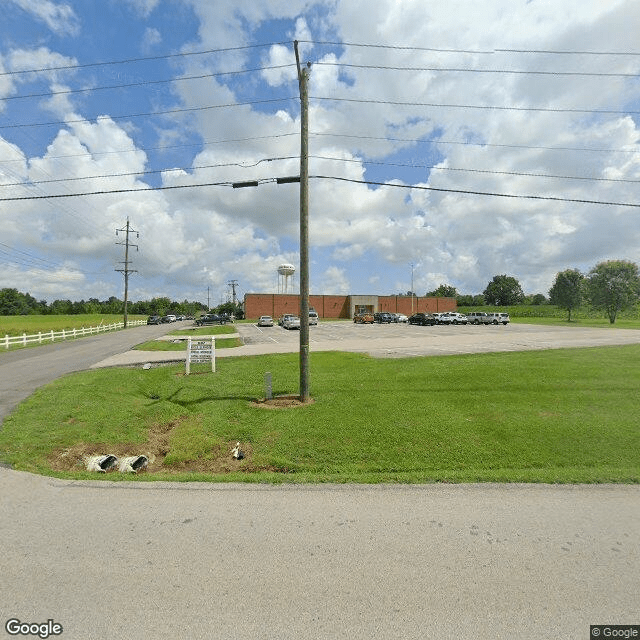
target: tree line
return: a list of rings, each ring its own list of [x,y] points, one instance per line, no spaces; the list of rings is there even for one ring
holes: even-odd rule
[[[525,295],[519,282],[515,277],[504,274],[495,276],[480,295],[460,295],[454,286],[443,284],[433,291],[427,292],[426,296],[455,298],[459,307],[488,305],[499,306],[553,304],[568,312],[568,321],[571,321],[571,313],[586,303],[593,309],[604,312],[612,325],[621,311],[634,307],[640,300],[640,278],[638,266],[629,260],[610,260],[598,264],[585,274],[576,269],[568,269],[557,274],[548,296],[540,293],[530,296]]]
[[[103,301],[93,298],[87,300],[75,301],[58,299],[48,304],[45,300],[38,301],[28,293],[23,293],[14,288],[0,289],[0,315],[12,316],[17,315],[66,315],[89,314],[124,314],[124,302],[113,296]],[[147,301],[129,302],[127,308],[128,313],[132,315],[195,315],[199,312],[208,310],[205,304],[185,300],[181,302],[172,301],[167,297],[158,297]]]
[[[612,324],[621,311],[631,308],[640,302],[640,277],[638,267],[635,263],[625,260],[611,260],[598,264],[585,274],[576,269],[568,269],[557,274],[548,297],[541,293],[530,296],[525,295],[519,282],[515,277],[504,274],[494,276],[482,293],[477,295],[459,294],[454,286],[443,284],[433,291],[425,293],[430,297],[444,297],[455,298],[459,307],[501,306],[553,304],[568,312],[568,320],[571,321],[571,313],[586,303],[596,310],[604,312]],[[63,315],[86,314],[123,314],[124,302],[113,296],[104,301],[93,298],[76,302],[68,300],[38,301],[29,294],[20,292],[14,288],[0,289],[0,315]],[[157,297],[150,301],[128,302],[128,313],[134,315],[195,315],[200,312],[209,310],[203,303],[186,301],[180,302],[172,301],[167,297]],[[242,305],[229,302],[215,307],[214,312],[233,314],[237,318],[243,318]],[[405,295],[417,295],[410,291]]]

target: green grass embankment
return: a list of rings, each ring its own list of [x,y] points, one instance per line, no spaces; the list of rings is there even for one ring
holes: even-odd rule
[[[216,373],[206,373],[206,365],[193,367],[193,375],[185,376],[183,367],[99,370],[70,375],[40,389],[5,420],[0,436],[0,457],[18,469],[73,478],[98,477],[83,470],[82,456],[90,453],[149,454],[153,461],[146,473],[135,476],[139,481],[156,479],[270,482],[564,482],[640,482],[640,403],[636,402],[640,381],[640,345],[617,347],[381,360],[350,353],[315,353],[311,362],[311,404],[295,408],[267,408],[253,401],[264,397],[264,374],[272,373],[274,394],[296,394],[299,374],[297,353],[218,360]],[[243,461],[231,460],[230,449],[238,440],[247,455]],[[122,474],[112,473],[102,477],[121,480]]]

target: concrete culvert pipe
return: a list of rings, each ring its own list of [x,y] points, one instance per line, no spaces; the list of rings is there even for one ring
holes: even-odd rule
[[[105,473],[113,468],[118,464],[118,460],[116,456],[110,454],[106,455],[99,455],[91,456],[86,459],[86,467],[88,471],[93,471]]]

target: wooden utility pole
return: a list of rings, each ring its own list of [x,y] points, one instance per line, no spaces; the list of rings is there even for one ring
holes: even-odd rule
[[[309,180],[308,161],[308,83],[310,62],[305,69],[301,67],[297,39],[294,44],[298,75],[301,106],[301,141],[300,164],[300,401],[304,403],[310,401],[309,378],[309,236],[308,232],[309,200],[308,184]]]
[[[136,233],[136,237],[139,238],[139,233],[131,228],[129,219],[127,216],[126,226],[122,229],[116,229],[116,236],[120,231],[125,233],[125,242],[116,242],[116,244],[125,245],[125,253],[124,268],[115,271],[123,273],[125,282],[124,295],[124,328],[126,328],[128,323],[128,282],[129,274],[137,272],[138,271],[129,269],[129,247],[135,247],[138,251],[138,245],[131,244],[129,241],[129,233]]]

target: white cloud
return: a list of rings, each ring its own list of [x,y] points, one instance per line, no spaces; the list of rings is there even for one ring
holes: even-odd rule
[[[76,35],[79,30],[79,21],[71,5],[66,3],[58,4],[49,0],[10,0],[27,12],[43,22],[54,32],[59,35],[69,34],[70,35]]]
[[[339,295],[345,295],[353,292],[351,290],[351,283],[348,277],[345,269],[335,266],[330,266],[321,274],[320,281],[321,292],[330,292]]]
[[[556,272],[573,266],[587,270],[606,255],[640,261],[640,238],[634,208],[574,203],[578,200],[638,203],[640,172],[640,132],[633,114],[589,114],[583,110],[637,111],[640,95],[636,80],[610,76],[544,75],[447,71],[404,71],[385,67],[638,73],[635,56],[553,56],[496,49],[599,50],[615,49],[635,50],[634,18],[640,18],[640,9],[629,0],[544,3],[500,0],[481,3],[458,0],[455,5],[385,0],[363,6],[355,0],[310,3],[302,0],[229,1],[184,0],[198,20],[198,33],[183,38],[183,50],[240,48],[278,27],[273,43],[289,38],[389,45],[376,47],[303,45],[303,60],[311,59],[310,175],[310,195],[311,244],[332,262],[313,264],[314,293],[391,292],[410,289],[393,271],[398,265],[415,264],[415,290],[420,294],[446,282],[467,293],[480,293],[496,273],[516,275],[527,292],[547,292]],[[101,256],[98,269],[111,270],[121,258],[112,233],[129,217],[140,234],[140,252],[135,255],[139,291],[170,289],[177,298],[210,286],[221,289],[230,278],[239,279],[248,291],[275,290],[277,264],[297,261],[299,187],[268,182],[253,190],[216,186],[89,197],[55,203],[29,202],[1,209],[13,240],[66,256],[79,264],[90,256]],[[290,94],[295,99],[267,105],[199,110],[155,121],[161,144],[197,139],[203,146],[176,171],[166,171],[158,178],[164,187],[268,179],[299,174],[300,123],[294,67],[233,78],[221,76],[174,84],[170,96],[186,109]],[[69,124],[49,139],[47,152],[31,158],[15,143],[0,146],[0,162],[11,154],[15,165],[0,164],[0,182],[10,180],[6,165],[18,179],[74,179],[37,188],[51,192],[147,187],[156,179],[140,173],[151,166],[179,166],[159,153],[143,151],[141,133],[147,123],[117,121],[109,116],[122,111],[117,103],[105,103],[102,117],[82,122],[84,106],[76,97],[58,96],[42,104]],[[181,75],[243,69],[261,63],[271,66],[295,63],[291,45],[275,44],[263,50],[244,49],[217,55],[184,57]],[[45,49],[25,48],[4,55],[6,69],[60,67],[69,58]],[[60,71],[40,75],[52,89],[78,86],[75,73]],[[139,27],[147,45],[159,45],[161,29],[145,24]],[[15,94],[23,81],[0,78],[0,96]],[[139,2],[140,16],[161,13],[155,2]],[[473,105],[512,107],[480,110]],[[368,179],[392,186],[361,184]],[[528,199],[526,195],[568,200]],[[512,194],[513,199],[482,194]],[[357,275],[347,264],[360,264]]]
[[[148,54],[151,50],[162,42],[162,37],[159,29],[147,27],[145,30],[142,40],[142,51]]]
[[[125,0],[126,3],[130,4],[135,11],[141,16],[147,18],[152,13],[159,3],[159,0]]]

